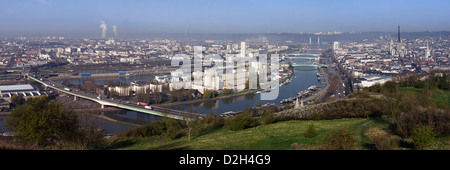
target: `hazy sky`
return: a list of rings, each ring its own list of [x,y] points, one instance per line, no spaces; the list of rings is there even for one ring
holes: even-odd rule
[[[154,1],[130,0],[0,0],[0,34],[24,32],[29,33],[97,33],[100,37],[101,31],[100,24],[103,20],[107,26],[107,35],[113,34],[113,25],[116,25],[118,33],[145,32],[153,33],[157,32],[220,33],[249,33],[306,32],[349,31],[360,32],[379,31],[396,32],[397,25],[401,25],[403,31],[407,32],[416,31],[450,31],[450,0],[444,0],[307,0],[239,0],[162,0]]]

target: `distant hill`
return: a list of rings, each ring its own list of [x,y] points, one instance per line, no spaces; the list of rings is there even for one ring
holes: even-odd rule
[[[144,39],[148,40],[161,39],[179,40],[184,41],[189,41],[200,44],[201,43],[205,43],[205,40],[213,40],[217,42],[236,42],[248,40],[256,40],[261,37],[266,37],[270,44],[278,43],[285,43],[289,41],[293,43],[308,43],[310,37],[313,44],[317,42],[317,38],[320,37],[320,41],[330,43],[334,41],[354,41],[359,42],[365,39],[372,40],[381,38],[379,36],[397,38],[397,32],[367,32],[353,33],[345,32],[341,34],[324,35],[289,33],[265,33],[243,34],[233,34],[211,33],[128,33],[120,35],[115,39],[122,40],[140,40]],[[401,37],[408,40],[426,37],[441,37],[443,38],[450,37],[450,31],[426,31],[422,32],[402,32]],[[60,35],[57,36],[65,36],[66,40],[71,38],[78,39],[87,38],[94,39],[98,39],[98,33],[92,33],[78,34],[72,33],[74,34]],[[19,36],[34,37],[41,37],[54,36],[47,34],[35,34],[31,35],[23,34],[17,35],[8,35],[8,38],[21,37]]]

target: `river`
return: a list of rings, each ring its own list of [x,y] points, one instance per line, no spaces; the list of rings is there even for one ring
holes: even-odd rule
[[[319,82],[318,82],[316,74],[318,72],[315,70],[309,70],[299,71],[296,67],[296,72],[294,77],[292,79],[291,83],[284,85],[279,88],[279,93],[277,98],[273,100],[261,100],[261,94],[250,94],[227,98],[202,102],[191,104],[173,106],[170,108],[185,111],[189,111],[189,109],[193,112],[205,114],[214,113],[221,113],[229,111],[240,111],[248,107],[252,107],[258,105],[262,105],[268,103],[274,103],[279,105],[280,101],[284,99],[297,96],[297,92],[304,90],[313,85],[319,86],[321,89],[325,86]]]

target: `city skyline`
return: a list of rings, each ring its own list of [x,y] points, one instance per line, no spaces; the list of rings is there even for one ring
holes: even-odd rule
[[[200,0],[187,2],[183,1],[105,1],[67,1],[37,0],[13,1],[5,0],[0,8],[0,22],[4,24],[0,28],[0,37],[11,34],[89,34],[103,36],[105,31],[109,38],[118,35],[137,33],[279,33],[283,32],[290,33],[298,33],[331,32],[335,31],[344,32],[369,32],[373,31],[392,32],[398,25],[402,25],[402,32],[437,31],[449,31],[450,25],[447,21],[450,16],[448,9],[450,2],[437,0],[429,2],[420,0],[410,1],[368,1],[362,2],[349,0],[341,1],[249,1],[206,1]]]

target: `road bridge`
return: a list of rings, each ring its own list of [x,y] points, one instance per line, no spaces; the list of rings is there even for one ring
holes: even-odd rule
[[[323,64],[309,63],[302,63],[298,64],[293,64],[291,65],[295,67],[296,66],[303,66],[318,67],[326,67],[328,66]]]
[[[25,75],[26,77],[39,83],[43,85],[47,88],[50,88],[66,94],[74,96],[74,100],[77,100],[77,98],[80,98],[92,101],[100,104],[103,109],[106,106],[115,107],[128,110],[159,116],[173,118],[173,119],[182,120],[191,119],[204,116],[203,114],[194,113],[190,113],[182,111],[167,108],[157,107],[152,106],[152,110],[144,108],[144,106],[137,105],[132,103],[110,99],[98,99],[96,95],[80,91],[74,91],[69,88],[53,82],[44,78],[38,79],[29,75]]]

